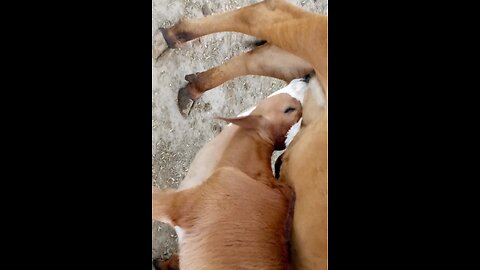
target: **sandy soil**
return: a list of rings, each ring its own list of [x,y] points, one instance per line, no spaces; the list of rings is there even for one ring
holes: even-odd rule
[[[212,119],[216,116],[232,117],[253,105],[270,94],[286,85],[283,81],[271,78],[258,76],[246,76],[232,80],[206,93],[198,100],[187,118],[182,117],[176,105],[177,93],[178,89],[186,84],[184,76],[191,73],[203,71],[221,64],[232,57],[248,50],[255,38],[247,35],[236,33],[219,33],[206,36],[186,44],[181,48],[167,51],[156,61],[152,60],[152,185],[162,188],[177,188],[180,182],[184,177],[192,160],[199,149],[221,131],[226,124],[221,121]],[[159,27],[170,27],[182,17],[193,18],[203,17],[205,12],[220,13],[255,3],[260,1],[243,0],[152,0],[152,38]],[[177,237],[175,231],[165,224],[156,221],[152,226],[152,260],[156,258],[167,258],[177,251]],[[328,15],[328,10],[327,0],[295,0],[290,2],[311,11]]]

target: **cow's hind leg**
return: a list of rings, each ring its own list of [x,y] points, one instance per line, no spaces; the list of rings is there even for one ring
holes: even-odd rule
[[[285,51],[269,43],[266,43],[247,52],[233,58],[221,65],[203,72],[186,75],[185,78],[188,82],[186,86],[180,89],[178,93],[178,104],[180,111],[184,115],[188,114],[195,101],[205,92],[222,84],[227,81],[240,76],[253,75],[267,76],[277,78],[288,82],[293,79],[302,77],[312,71],[312,66],[307,62],[301,58]]]
[[[264,29],[266,27],[279,22],[283,22],[287,20],[304,18],[308,13],[300,8],[281,0],[269,0],[224,13],[213,15],[198,19],[182,19],[172,27],[168,28],[159,28],[169,48],[176,48],[188,41],[213,33],[229,31],[239,32],[261,38],[271,42],[269,32]]]

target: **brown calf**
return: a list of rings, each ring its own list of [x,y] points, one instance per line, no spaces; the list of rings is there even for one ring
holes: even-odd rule
[[[274,149],[279,150],[284,148],[285,136],[290,127],[300,119],[302,110],[300,102],[287,94],[277,94],[260,103],[250,115],[226,120],[238,126],[232,136],[231,144],[226,147],[212,175],[198,186],[180,191],[162,191],[155,188],[152,192],[152,218],[175,226],[179,236],[179,265],[182,270],[199,269],[290,269],[288,242],[290,238],[290,230],[294,199],[294,193],[287,185],[277,183],[272,174],[270,163],[271,155]]]
[[[189,167],[188,172],[184,179],[180,182],[179,190],[191,188],[200,184],[210,176],[218,165],[224,153],[228,146],[234,143],[234,136],[240,127],[236,125],[229,125],[219,134],[213,139],[207,143],[198,151]],[[283,93],[288,94],[303,103],[303,97],[308,86],[307,82],[303,79],[298,79],[292,81],[285,87],[271,94],[272,97],[278,94]],[[278,103],[268,97],[263,103],[262,107],[269,106],[273,108]],[[238,116],[244,116],[250,114],[249,109]],[[252,111],[255,108],[251,108]],[[289,135],[293,135],[290,132]]]

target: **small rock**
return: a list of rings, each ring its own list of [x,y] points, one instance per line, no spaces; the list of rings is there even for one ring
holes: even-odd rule
[[[202,7],[202,12],[204,16],[207,16],[212,14],[212,12],[210,8],[209,8],[207,4],[204,4]]]

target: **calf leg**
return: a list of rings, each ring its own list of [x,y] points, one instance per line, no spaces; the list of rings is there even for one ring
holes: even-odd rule
[[[170,224],[172,227],[177,226],[184,228],[188,228],[191,226],[191,222],[195,217],[196,210],[198,205],[196,204],[195,199],[199,196],[195,196],[195,192],[199,194],[197,189],[201,187],[195,187],[190,189],[179,191],[169,189],[163,190],[152,186],[152,220],[155,220]]]
[[[216,67],[203,72],[186,75],[185,78],[189,83],[178,91],[178,105],[180,110],[185,116],[195,101],[205,92],[222,84],[227,81],[240,76],[249,75],[256,75],[274,77],[288,82],[296,78],[302,77],[312,71],[313,67],[306,61],[270,43],[266,43],[248,52],[235,57],[231,59],[222,65]]]
[[[170,225],[174,226],[173,221],[173,216],[174,210],[173,208],[177,200],[177,193],[173,190],[163,190],[152,186],[152,222],[155,220],[170,224]]]

